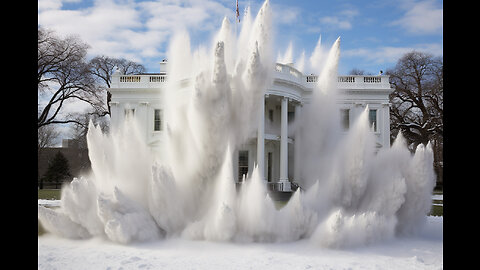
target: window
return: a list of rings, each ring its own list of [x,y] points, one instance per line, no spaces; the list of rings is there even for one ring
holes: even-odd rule
[[[349,129],[349,120],[350,122],[349,115],[349,109],[341,109],[340,113],[342,129],[344,131],[348,131]]]
[[[273,122],[273,116],[274,112],[271,108],[269,111],[268,118],[270,122]]]
[[[132,118],[134,117],[135,109],[125,109],[125,118]]]
[[[287,112],[287,122],[289,123],[294,120],[295,114],[295,112],[294,111],[291,111]]]
[[[370,128],[373,124],[373,131],[376,132],[377,130],[377,110],[375,109],[370,109],[369,112],[369,118]]]
[[[270,182],[272,181],[272,164],[273,156],[272,152],[268,152],[267,167],[267,181]]]
[[[163,111],[160,109],[155,109],[154,112],[154,131],[161,131],[162,129],[162,125]]]
[[[245,175],[245,177],[248,173],[248,151],[239,151],[238,166],[238,182],[241,182],[243,179],[243,175]]]

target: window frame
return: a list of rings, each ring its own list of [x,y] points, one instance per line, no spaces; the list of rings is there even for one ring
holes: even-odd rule
[[[127,118],[133,118],[135,115],[135,108],[125,108],[124,111],[124,117]]]
[[[163,131],[163,110],[161,109],[154,109],[153,126],[153,130],[154,132],[158,132]],[[158,113],[158,120],[157,117],[157,111]],[[157,123],[158,125],[158,130],[157,127]]]
[[[371,129],[372,125],[373,123],[373,131],[376,132],[377,132],[378,128],[378,109],[374,108],[375,109],[369,109],[368,119],[369,121],[369,126]],[[375,119],[373,119],[372,114],[373,111]]]
[[[342,131],[346,132],[349,131],[350,127],[350,109],[348,108],[343,108],[345,109],[340,109],[340,118]]]
[[[238,182],[242,182],[243,178],[243,174],[244,175],[247,177],[248,177],[249,165],[248,167],[249,159],[249,151],[247,150],[239,150],[238,153]],[[243,158],[241,160],[241,158],[243,154]]]

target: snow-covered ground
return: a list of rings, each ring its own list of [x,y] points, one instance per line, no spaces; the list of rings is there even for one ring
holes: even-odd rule
[[[38,199],[38,205],[54,207],[59,207],[61,203],[61,200],[54,200],[42,199]]]
[[[403,237],[369,246],[342,250],[328,249],[317,246],[308,240],[304,240],[287,243],[228,243],[171,239],[152,242],[123,245],[113,243],[107,240],[96,238],[85,240],[71,240],[58,237],[48,233],[38,237],[38,269],[443,269],[443,217],[435,217],[429,216],[426,225],[421,233],[414,237]]]

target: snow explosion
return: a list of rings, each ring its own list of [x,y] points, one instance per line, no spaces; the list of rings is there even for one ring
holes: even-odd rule
[[[283,208],[277,209],[268,194],[260,172],[256,167],[237,192],[235,186],[231,152],[248,138],[256,134],[264,92],[273,79],[271,13],[268,0],[262,6],[254,20],[246,13],[239,37],[235,36],[226,17],[210,51],[202,47],[192,52],[187,32],[179,32],[173,37],[168,52],[169,66],[169,79],[165,96],[165,117],[168,124],[165,146],[161,153],[153,153],[140,136],[135,121],[127,121],[122,128],[108,135],[102,134],[101,129],[90,124],[87,139],[92,169],[91,173],[62,186],[61,207],[54,209],[38,206],[38,218],[47,231],[68,238],[103,237],[122,244],[173,237],[197,240],[251,242],[268,242],[291,241],[307,238],[323,247],[342,248],[368,244],[419,231],[431,207],[431,193],[434,183],[433,156],[430,144],[418,146],[414,155],[410,155],[401,133],[391,147],[375,153],[375,138],[368,121],[368,107],[358,118],[347,134],[339,136],[338,111],[335,100],[340,37],[333,45],[327,55],[322,55],[319,42],[310,59],[311,67],[320,75],[314,91],[311,105],[302,110],[302,121],[298,120],[294,126],[299,129],[301,159],[299,163],[305,191],[298,189]]]

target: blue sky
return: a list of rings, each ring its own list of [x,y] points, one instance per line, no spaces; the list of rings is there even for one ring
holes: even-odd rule
[[[405,53],[414,49],[443,57],[443,1],[433,0],[359,0],[355,1],[341,0],[314,0],[306,1],[270,0],[274,15],[275,42],[274,55],[283,54],[291,41],[293,48],[293,61],[298,60],[302,51],[309,57],[321,34],[322,46],[329,48],[337,37],[341,36],[341,50],[339,73],[346,74],[353,68],[361,69],[368,73],[377,74],[379,70],[386,70],[394,66],[399,58]],[[90,45],[89,58],[102,54],[114,57],[122,57],[144,64],[149,72],[159,72],[159,61],[164,58],[169,39],[176,29],[185,28],[190,32],[193,48],[201,44],[209,44],[211,36],[220,28],[224,15],[233,23],[235,12],[235,0],[158,0],[142,1],[120,0],[38,0],[38,24],[43,27],[54,30],[61,35],[75,34]],[[252,11],[255,15],[263,1],[245,0],[239,2],[240,14],[249,3]]]

